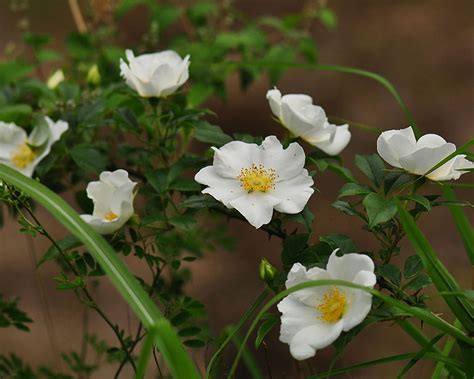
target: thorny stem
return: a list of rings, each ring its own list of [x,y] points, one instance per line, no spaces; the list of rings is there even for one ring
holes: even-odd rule
[[[67,256],[51,235],[47,231],[35,215],[28,204],[24,202],[12,191],[10,192],[18,202],[28,213],[37,225],[38,232],[48,239],[58,251],[63,258],[68,267],[76,277],[81,277],[81,276],[69,260]],[[92,296],[86,288],[82,288],[82,293],[86,296],[87,302],[79,298],[79,300],[95,310],[110,327],[113,331],[120,343],[122,348],[127,354],[126,358],[129,360],[135,372],[136,370],[136,366],[132,358],[128,353],[125,343],[118,329],[95,302]],[[21,211],[17,204],[16,207],[20,213]]]

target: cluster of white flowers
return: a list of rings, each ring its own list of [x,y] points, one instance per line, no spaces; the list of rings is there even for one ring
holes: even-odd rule
[[[275,211],[290,214],[301,213],[314,191],[312,178],[304,167],[306,157],[303,149],[296,141],[285,148],[275,136],[269,136],[259,145],[234,140],[214,150],[213,165],[202,168],[195,176],[196,181],[207,186],[201,193],[209,194],[229,208],[236,209],[255,229],[269,223]],[[279,303],[278,308],[282,314],[280,340],[289,344],[292,356],[299,360],[314,356],[316,351],[333,343],[343,331],[348,331],[363,321],[371,309],[371,295],[363,290],[340,286],[318,286],[294,292]],[[457,179],[468,169],[472,169],[474,165],[461,154],[456,155],[436,169],[432,168],[455,152],[457,147],[437,135],[428,134],[416,140],[413,130],[409,128],[383,132],[377,140],[377,152],[390,165],[436,181]],[[272,112],[279,122],[295,136],[331,155],[338,155],[347,145],[352,137],[347,125],[334,125],[329,122],[323,108],[314,104],[310,96],[302,94],[284,95],[276,88],[268,91],[266,96]],[[178,90],[189,78],[189,55],[182,59],[174,50],[136,56],[128,49],[126,53],[128,63],[120,60],[120,69],[126,83],[142,97],[166,97]],[[113,172],[101,172],[99,180],[87,184],[87,195],[93,201],[94,209],[92,215],[81,215],[82,219],[98,232],[104,234],[113,233],[124,225],[134,213],[133,201],[136,183],[130,180],[126,171],[120,169]],[[34,129],[30,136],[20,127],[15,124],[0,122],[0,162],[15,168],[27,176],[32,176],[35,167],[50,151],[52,146],[69,127],[65,121],[54,122],[46,116],[44,125]],[[286,283],[287,288],[312,280],[325,279],[339,279],[370,288],[375,285],[374,263],[368,256],[361,254],[348,254],[338,257],[335,250],[329,258],[326,270],[318,268],[307,269],[298,262],[291,268]],[[50,88],[56,87],[65,77],[59,70],[47,83]]]

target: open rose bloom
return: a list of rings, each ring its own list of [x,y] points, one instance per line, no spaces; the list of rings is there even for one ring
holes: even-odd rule
[[[275,136],[268,136],[259,147],[259,145],[237,141],[230,142],[218,149],[213,147],[215,151],[213,165],[200,170],[195,177],[196,181],[209,187],[201,192],[209,194],[229,208],[234,208],[242,214],[256,229],[271,221],[274,208],[278,212],[293,214],[301,212],[314,191],[311,187],[314,180],[309,176],[308,171],[304,169],[305,155],[301,145],[292,142],[285,150]]]
[[[134,212],[133,202],[134,198],[134,189],[137,184],[129,179],[127,171],[120,169],[113,172],[106,171],[101,173],[98,181],[90,182],[87,187],[87,195],[94,203],[93,215],[81,215],[82,219],[100,234],[110,234],[121,228],[130,218]]]
[[[14,168],[29,177],[31,177],[37,165],[50,153],[52,145],[59,140],[64,132],[68,130],[68,124],[64,121],[60,120],[55,122],[46,116],[41,123],[33,129],[29,136],[24,129],[13,123],[7,123],[0,121],[0,162]]]
[[[135,57],[131,50],[126,50],[128,64],[121,59],[120,64],[121,75],[125,78],[127,85],[136,91],[143,97],[165,97],[173,93],[189,79],[189,73],[190,57],[188,54],[183,60],[175,51],[169,50],[151,54],[145,54]]]
[[[337,155],[346,147],[351,138],[351,133],[349,132],[347,124],[338,126],[329,123],[324,110],[319,106],[313,104],[313,100],[310,96],[302,94],[290,94],[282,96],[281,92],[276,88],[268,91],[266,95],[273,113],[288,130],[297,137],[300,137],[310,144],[317,147],[329,155]]]
[[[329,346],[339,337],[342,331],[348,331],[362,322],[370,311],[372,303],[372,298],[370,294],[362,290],[341,286],[316,286],[294,292],[282,300],[278,305],[278,310],[282,313],[281,318],[280,341],[289,344],[291,355],[298,360],[303,360],[314,356],[317,350]],[[343,280],[371,288],[375,285],[374,262],[368,256],[360,254],[348,254],[338,257],[335,250],[330,256],[326,270],[319,268],[312,268],[308,270],[299,263],[294,264],[289,273],[286,283],[286,289],[308,281],[334,279]]]
[[[470,169],[474,168],[474,163],[466,159],[466,155],[460,154],[454,157],[444,164],[432,172],[428,173],[431,169],[444,159],[456,151],[456,146],[452,143],[448,143],[441,137],[435,134],[427,134],[416,140],[412,127],[399,130],[392,130],[384,132],[380,135],[377,141],[377,149],[378,153],[386,162],[395,167],[403,169],[411,173],[419,175],[426,175],[430,179],[436,181],[441,181],[457,179],[464,173],[462,169]]]

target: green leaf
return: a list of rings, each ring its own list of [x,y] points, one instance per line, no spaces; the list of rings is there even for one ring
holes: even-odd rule
[[[146,178],[152,187],[160,194],[164,194],[168,189],[168,171],[164,169],[155,169],[157,170],[147,172],[145,175]]]
[[[412,255],[407,258],[405,262],[404,268],[404,272],[403,274],[405,279],[410,279],[416,276],[423,268],[423,264],[420,257],[417,255]]]
[[[432,281],[428,275],[424,273],[421,273],[418,275],[403,286],[404,289],[412,290],[412,291],[416,292],[432,284]]]
[[[358,250],[356,245],[353,240],[349,237],[345,235],[339,234],[328,234],[320,237],[320,241],[328,243],[331,247],[333,249],[339,248],[342,253],[344,254],[357,253]]]
[[[178,215],[180,216],[175,216],[169,219],[169,223],[176,227],[185,231],[189,231],[195,226],[197,222],[196,218],[191,216],[185,215]]]
[[[33,70],[33,66],[25,63],[19,62],[0,62],[0,85],[4,85],[10,83],[16,82],[19,79],[29,74]]]
[[[413,194],[415,195],[410,195],[403,198],[405,198],[411,200],[419,204],[424,207],[427,211],[430,211],[431,209],[431,205],[430,200],[425,197],[421,195]]]
[[[369,187],[355,183],[346,183],[341,189],[339,192],[339,196],[338,197],[340,198],[348,196],[361,195],[366,195],[372,192],[372,191]]]
[[[390,282],[396,287],[400,287],[401,281],[401,273],[400,269],[396,266],[391,264],[385,264],[385,265],[378,268],[378,274]]]
[[[393,201],[384,199],[382,196],[376,193],[371,193],[364,198],[363,203],[365,207],[369,221],[368,225],[371,229],[376,226],[382,223],[389,221],[397,212],[397,208]]]
[[[82,245],[82,242],[74,235],[69,235],[55,242],[62,251],[67,251],[71,249],[76,248]],[[60,254],[60,250],[56,246],[56,245],[52,245],[46,252],[43,256],[38,263],[38,267],[44,263],[51,260],[56,258]]]
[[[208,84],[198,82],[194,84],[188,93],[187,98],[188,106],[192,107],[196,107],[202,104],[206,100],[213,94],[214,90],[213,86]]]
[[[78,215],[62,198],[38,182],[0,163],[0,178],[21,190],[35,200],[51,213],[54,217],[83,243],[100,265],[108,277],[128,304],[148,330],[154,327],[158,330],[154,341],[164,360],[169,367],[172,376],[179,379],[198,379],[199,375],[190,357],[184,349],[176,332],[171,326],[168,320],[164,319],[157,307],[134,277],[128,270],[126,266],[109,244],[86,223]]]
[[[70,152],[72,158],[79,168],[83,169],[84,171],[93,173],[98,174],[106,169],[106,167],[108,164],[108,158],[91,145],[76,145]]]
[[[343,212],[348,215],[353,216],[358,214],[358,212],[354,209],[350,203],[343,201],[338,200],[331,205],[335,208]]]
[[[355,165],[379,188],[382,184],[384,179],[384,164],[380,157],[376,153],[371,155],[356,155],[355,160]]]
[[[199,141],[215,145],[215,146],[219,147],[233,140],[232,137],[224,133],[220,127],[210,124],[204,121],[200,121],[196,126],[196,131],[194,137]]]
[[[208,195],[194,195],[196,196],[191,196],[182,202],[181,201],[180,207],[187,208],[198,209],[214,207],[214,206],[218,206],[219,204],[212,196]]]
[[[0,120],[7,122],[19,123],[27,117],[31,115],[33,110],[29,105],[25,104],[11,104],[13,105],[8,105],[0,107]]]
[[[257,332],[257,335],[255,341],[255,349],[258,349],[268,333],[273,329],[273,327],[279,323],[279,317],[276,315],[271,315],[273,316],[269,318],[262,323],[259,328]]]
[[[384,180],[384,190],[387,195],[390,191],[394,191],[397,189],[410,182],[415,180],[415,176],[407,173],[404,171],[391,171],[387,173],[387,174]]]

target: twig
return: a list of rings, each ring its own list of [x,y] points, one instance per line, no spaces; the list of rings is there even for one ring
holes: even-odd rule
[[[60,356],[58,347],[56,341],[56,335],[54,325],[52,321],[51,312],[48,301],[43,281],[37,267],[38,266],[34,244],[32,236],[28,234],[25,236],[29,248],[29,252],[30,258],[33,268],[34,275],[36,283],[39,293],[40,297],[40,301],[44,320],[46,327],[48,337],[51,347],[51,349],[55,357],[55,358]],[[59,367],[62,371],[63,368],[62,361],[63,360],[59,359]]]
[[[82,15],[79,5],[77,0],[68,0],[69,7],[71,12],[78,31],[83,34],[88,32],[87,27],[87,26]]]

